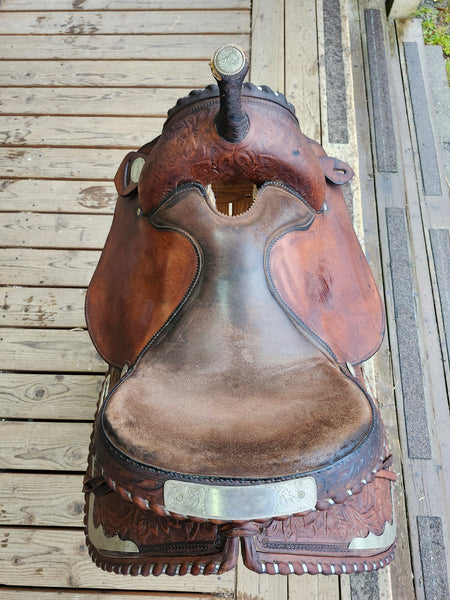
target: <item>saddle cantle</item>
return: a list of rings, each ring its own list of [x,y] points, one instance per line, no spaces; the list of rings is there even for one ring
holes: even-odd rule
[[[85,483],[87,544],[97,565],[123,575],[223,573],[236,565],[240,537],[246,566],[260,573],[344,573],[377,570],[393,560],[396,539],[392,492],[395,477],[378,408],[366,388],[361,363],[376,353],[384,334],[384,313],[376,285],[352,227],[340,186],[351,178],[354,172],[343,162],[327,156],[320,145],[302,135],[293,107],[279,94],[243,81],[249,67],[243,50],[230,44],[217,50],[211,66],[219,85],[192,92],[171,110],[160,137],[124,158],[115,179],[119,195],[111,231],[87,293],[86,315],[89,332],[99,353],[110,364],[96,415]]]

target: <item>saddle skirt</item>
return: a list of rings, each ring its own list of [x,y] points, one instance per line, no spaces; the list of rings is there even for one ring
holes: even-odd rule
[[[379,348],[384,335],[384,313],[376,285],[352,227],[341,188],[354,174],[347,164],[327,156],[322,147],[302,134],[293,108],[281,94],[243,82],[249,66],[242,49],[229,44],[216,52],[211,67],[219,85],[192,92],[171,110],[160,137],[125,157],[114,179],[119,195],[111,230],[86,296],[86,319],[93,342],[110,367],[104,382],[95,421],[85,482],[87,542],[95,563],[107,570],[135,575],[221,573],[235,567],[240,537],[246,566],[260,573],[348,573],[379,569],[393,560],[396,540],[392,488],[395,478],[380,413],[366,386],[361,364]]]

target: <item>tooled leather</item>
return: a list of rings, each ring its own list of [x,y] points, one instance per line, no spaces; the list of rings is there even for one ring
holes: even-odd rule
[[[118,197],[113,223],[100,260],[89,286],[86,299],[86,319],[90,335],[98,352],[109,364],[121,367],[125,364],[134,362],[140,351],[176,311],[186,297],[199,270],[199,257],[196,249],[187,237],[176,231],[157,229],[144,219],[136,217],[137,198],[126,199]]]
[[[281,187],[269,185],[262,190],[253,207],[245,214],[230,218],[215,212],[198,188],[187,189],[168,199],[152,217],[152,222],[160,227],[183,223],[186,234],[196,240],[204,256],[204,266],[195,289],[173,324],[140,357],[133,371],[116,389],[108,401],[103,418],[104,432],[115,446],[133,459],[152,466],[184,473],[230,477],[270,477],[274,475],[300,473],[331,463],[350,453],[366,437],[372,422],[372,409],[365,395],[318,346],[305,337],[280,306],[268,289],[263,263],[264,249],[274,232],[296,224],[307,228],[315,214],[299,198]]]
[[[327,512],[321,511],[314,511],[304,516],[291,518],[281,521],[275,520],[259,534],[255,540],[256,547],[263,552],[289,552],[295,546],[296,551],[309,552],[314,545],[317,549],[323,545],[333,545],[336,553],[349,553],[348,544],[354,537],[366,537],[370,532],[378,536],[382,534],[386,523],[393,523],[393,508],[391,500],[391,480],[381,477],[376,477],[373,482],[365,486],[359,494],[350,496],[341,504],[333,504]],[[381,503],[380,497],[385,498]]]
[[[395,542],[385,547],[368,550],[349,550],[349,544],[353,538],[365,538],[370,533],[378,536],[382,534],[387,524],[395,524],[394,510],[391,493],[392,482],[382,477],[376,477],[359,495],[348,497],[344,503],[332,506],[326,513],[316,511],[304,516],[292,517],[282,521],[273,520],[270,525],[264,528],[252,538],[245,538],[243,549],[244,562],[247,567],[260,573],[302,574],[307,573],[340,574],[371,571],[381,568],[393,560],[395,553]]]
[[[371,483],[380,471],[384,470],[391,460],[384,436],[383,426],[377,410],[374,410],[374,420],[369,433],[360,445],[344,457],[324,467],[304,473],[287,476],[280,474],[274,477],[248,478],[234,478],[194,475],[165,471],[136,462],[121,452],[106,439],[102,430],[100,420],[97,422],[95,443],[96,459],[102,466],[103,476],[109,487],[114,490],[124,499],[134,503],[144,510],[150,510],[161,516],[168,515],[164,505],[163,488],[164,482],[169,479],[224,485],[255,485],[283,481],[303,475],[314,476],[317,488],[317,501],[315,510],[326,511],[332,506],[346,501],[349,497],[360,493],[366,484]],[[203,520],[195,517],[170,513],[173,517],[184,519],[188,517],[199,521]]]
[[[224,573],[236,566],[239,548],[237,539],[229,539],[220,530],[218,525],[211,523],[200,523],[188,520],[182,521],[163,515],[158,515],[150,511],[140,509],[113,491],[108,494],[98,495],[91,493],[86,494],[85,507],[85,529],[89,551],[95,563],[102,568],[122,574],[138,575],[171,575]],[[92,525],[96,528],[101,527],[102,534],[107,538],[119,537],[121,541],[130,542],[136,545],[137,551],[127,553],[119,550],[113,552],[97,548],[91,541],[89,535],[89,514],[92,510]],[[93,461],[91,454],[89,462]]]
[[[306,138],[301,131],[296,120],[289,111],[272,102],[250,97],[243,97],[243,107],[249,118],[249,130],[244,140],[235,144],[222,140],[215,130],[214,120],[218,110],[218,99],[214,98],[194,105],[180,111],[167,121],[160,138],[147,160],[142,172],[138,188],[144,212],[151,212],[171,190],[183,183],[196,182],[206,185],[222,180],[248,179],[259,186],[268,181],[278,181],[291,187],[304,197],[315,211],[320,211],[324,200],[325,180],[322,169]]]
[[[364,255],[352,228],[342,193],[336,186],[327,184],[326,200],[328,207],[314,222],[307,231],[293,229],[283,233],[271,243],[266,255],[268,276],[275,295],[283,306],[311,331],[323,341],[341,364],[348,362],[356,364],[366,360],[376,352],[382,342],[384,333],[384,312],[376,285]]]

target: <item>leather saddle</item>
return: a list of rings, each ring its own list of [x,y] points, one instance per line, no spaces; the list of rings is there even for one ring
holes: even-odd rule
[[[95,563],[106,570],[133,575],[223,573],[236,565],[241,538],[245,565],[259,573],[338,574],[380,569],[393,559],[396,539],[392,489],[395,478],[380,413],[367,388],[361,363],[371,357],[380,346],[384,332],[384,313],[376,285],[351,224],[341,188],[354,174],[348,165],[327,155],[319,144],[303,136],[293,108],[281,94],[243,81],[249,68],[244,51],[232,44],[217,50],[210,65],[218,83],[192,92],[171,109],[160,137],[125,157],[114,179],[119,195],[111,230],[87,293],[86,318],[92,341],[110,367],[105,379],[94,425],[85,485],[87,543]]]

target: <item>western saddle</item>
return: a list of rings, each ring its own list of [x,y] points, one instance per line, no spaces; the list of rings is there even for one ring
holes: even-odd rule
[[[303,136],[293,108],[282,94],[243,81],[249,68],[245,53],[235,45],[225,45],[216,52],[210,65],[218,84],[191,92],[171,109],[160,136],[124,158],[114,179],[119,195],[111,230],[88,290],[85,316],[94,345],[110,367],[104,382],[95,421],[85,482],[87,543],[94,561],[105,570],[131,575],[220,574],[235,567],[241,538],[245,566],[261,574],[341,574],[376,570],[392,562],[396,539],[392,489],[395,478],[380,413],[368,390],[361,365],[379,349],[384,333],[384,310],[372,275],[352,227],[341,187],[354,175],[348,164],[327,156],[320,144]]]

